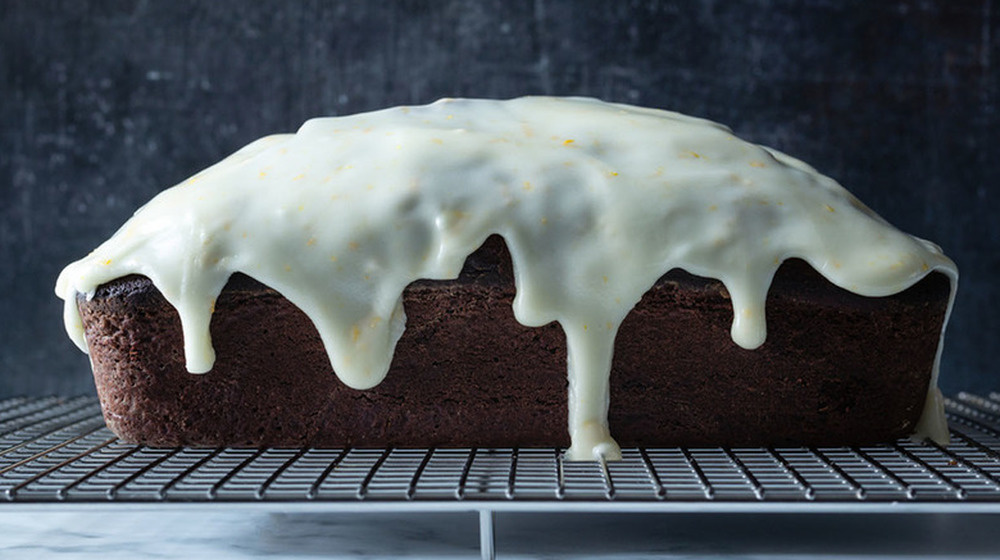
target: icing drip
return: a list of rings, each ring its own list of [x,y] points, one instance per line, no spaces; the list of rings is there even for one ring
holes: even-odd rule
[[[209,372],[214,360],[209,327],[214,302],[232,272],[242,272],[274,288],[305,312],[317,327],[337,375],[351,388],[371,388],[385,377],[405,322],[401,292],[413,280],[455,278],[467,257],[494,232],[504,237],[512,257],[516,286],[515,317],[528,327],[558,321],[567,338],[572,459],[621,456],[608,427],[609,379],[615,335],[625,316],[662,274],[676,267],[724,282],[735,310],[731,338],[743,348],[754,349],[766,340],[765,300],[772,277],[784,259],[804,258],[834,284],[866,296],[882,296],[900,292],[936,269],[957,280],[956,266],[933,245],[900,232],[866,208],[837,183],[787,155],[739,140],[726,127],[674,113],[584,99],[524,98],[507,101],[458,100],[306,122],[296,134],[265,137],[149,201],[108,241],[61,273],[55,290],[65,301],[65,323],[70,336],[86,351],[75,295],[92,294],[100,284],[131,273],[147,276],[181,315],[188,371]],[[932,388],[921,427],[940,440],[948,437]]]

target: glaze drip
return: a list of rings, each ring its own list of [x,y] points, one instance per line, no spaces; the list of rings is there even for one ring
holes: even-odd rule
[[[626,315],[662,274],[675,267],[723,281],[733,301],[732,339],[743,348],[754,349],[766,339],[765,300],[774,273],[785,258],[803,258],[836,285],[867,297],[899,293],[936,269],[957,282],[957,268],[935,245],[902,233],[882,220],[835,182],[792,157],[738,139],[724,126],[674,113],[585,99],[532,97],[503,101],[446,99],[423,107],[402,107],[351,116],[309,120],[294,134],[265,137],[149,201],[109,240],[62,272],[55,291],[65,300],[65,325],[74,342],[87,351],[75,295],[92,296],[98,285],[129,274],[145,274],[180,313],[189,372],[208,373],[215,361],[208,327],[215,301],[232,272],[241,272],[271,286],[304,311],[318,329],[336,374],[349,386],[366,390],[385,377],[405,324],[402,290],[415,279],[455,279],[467,257],[492,234],[502,235],[511,253],[515,279],[514,316],[527,327],[559,322],[568,344],[570,459],[621,457],[608,425],[609,379],[615,335]],[[944,441],[948,433],[932,386],[921,426],[926,435]]]

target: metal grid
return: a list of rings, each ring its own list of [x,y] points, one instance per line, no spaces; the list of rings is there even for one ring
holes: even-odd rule
[[[334,508],[347,504],[439,504],[467,510],[572,508],[573,504],[636,510],[670,504],[775,507],[787,510],[796,504],[825,505],[828,512],[838,504],[963,504],[1000,512],[1000,393],[984,397],[962,393],[947,402],[953,438],[949,447],[903,440],[878,446],[847,448],[700,448],[626,449],[621,462],[565,462],[560,449],[233,449],[153,448],[122,443],[104,425],[96,399],[19,398],[0,401],[0,498],[10,502],[186,502],[318,503]]]
[[[560,449],[236,449],[153,448],[122,443],[105,426],[95,398],[17,398],[0,401],[0,503],[9,502],[8,507],[51,507],[55,501],[65,507],[164,507],[217,503],[279,510],[368,511],[458,510],[479,512],[481,558],[495,559],[494,515],[495,511],[814,512],[917,512],[1000,513],[1000,393],[985,398],[963,392],[946,402],[953,439],[949,447],[903,440],[878,446],[829,448],[664,448],[624,449],[622,462],[565,462]]]

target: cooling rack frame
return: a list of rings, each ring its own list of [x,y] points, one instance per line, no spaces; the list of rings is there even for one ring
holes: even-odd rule
[[[905,440],[874,446],[827,448],[701,448],[625,449],[623,462],[566,462],[560,449],[236,449],[152,448],[122,443],[105,427],[96,398],[20,397],[0,401],[0,511],[77,510],[99,507],[120,510],[213,509],[298,513],[303,512],[471,512],[479,515],[482,558],[495,557],[494,514],[520,512],[802,514],[1000,514],[1000,393],[985,397],[963,392],[945,401],[953,436],[951,446]]]

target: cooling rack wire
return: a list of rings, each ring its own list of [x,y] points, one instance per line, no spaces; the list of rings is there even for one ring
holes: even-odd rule
[[[949,446],[903,440],[876,446],[823,448],[625,448],[623,461],[566,462],[560,449],[238,449],[153,448],[122,443],[104,425],[96,398],[14,398],[0,401],[0,500],[10,508],[52,508],[56,504],[97,507],[166,507],[204,503],[234,503],[277,511],[466,511],[479,513],[482,558],[495,557],[494,513],[544,511],[634,512],[831,513],[1000,513],[1000,394],[979,395],[960,393],[946,402],[953,440]]]

